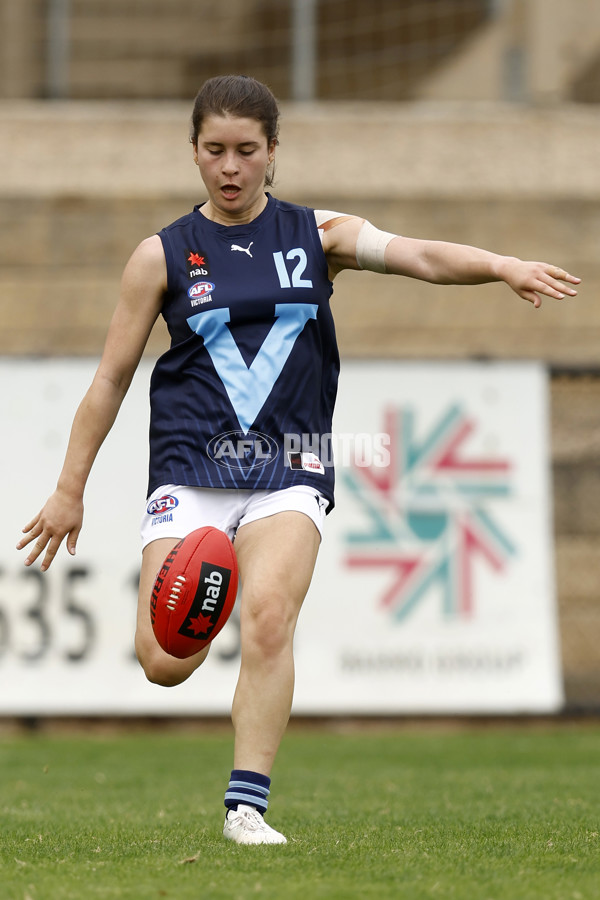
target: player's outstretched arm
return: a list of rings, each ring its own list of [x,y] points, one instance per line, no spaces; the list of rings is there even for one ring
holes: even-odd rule
[[[572,286],[581,283],[579,278],[552,264],[503,256],[472,246],[446,242],[415,239],[383,232],[361,218],[332,214],[332,218],[320,224],[323,236],[323,247],[328,259],[331,277],[344,269],[365,269],[384,273],[402,275],[437,284],[480,284],[502,280],[517,294],[539,308],[544,296],[556,299],[576,296],[577,292]]]
[[[160,239],[155,235],[140,244],[130,259],[123,273],[120,297],[110,325],[101,361],[92,383],[77,410],[72,427],[63,467],[55,490],[39,513],[23,529],[24,536],[17,545],[18,550],[32,544],[24,563],[28,567],[45,551],[41,571],[48,569],[65,537],[68,551],[74,555],[83,520],[83,499],[85,486],[96,455],[114,422],[137,367],[153,325],[160,311],[166,284],[166,267]]]
[[[467,245],[396,237],[388,243],[385,253],[386,272],[405,275],[438,284],[480,284],[503,280],[517,295],[533,304],[536,308],[540,307],[544,296],[557,299],[576,296],[577,292],[572,286],[580,283],[580,279],[554,264],[536,261],[526,261],[513,257],[502,256],[485,250]]]

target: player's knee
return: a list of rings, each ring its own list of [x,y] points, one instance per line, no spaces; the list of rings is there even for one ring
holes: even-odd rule
[[[150,683],[165,687],[171,687],[180,684],[187,676],[182,677],[179,673],[175,672],[173,667],[169,663],[165,664],[162,660],[156,659],[141,659],[140,662],[142,666],[145,676]]]
[[[271,595],[268,599],[252,603],[247,612],[243,626],[245,633],[241,634],[245,649],[251,652],[253,648],[263,659],[276,657],[288,650],[292,643],[297,615],[286,601],[288,598]]]
[[[154,684],[165,687],[172,687],[180,684],[188,678],[204,659],[208,652],[208,648],[201,654],[186,660],[180,660],[168,655],[156,644],[146,644],[136,640],[136,652],[138,660],[148,681]]]
[[[138,646],[136,649],[138,660],[148,681],[154,684],[166,687],[175,686],[181,679],[177,678],[173,666],[168,659],[163,659],[159,653],[155,653],[141,650]]]

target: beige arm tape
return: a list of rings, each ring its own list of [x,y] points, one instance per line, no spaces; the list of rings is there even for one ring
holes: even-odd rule
[[[360,268],[384,274],[386,273],[385,258],[385,250],[392,239],[398,235],[379,230],[366,219],[359,232],[356,245],[356,259]]]
[[[348,214],[327,210],[314,209],[314,213],[318,229],[322,229],[325,224],[341,218],[348,218]]]

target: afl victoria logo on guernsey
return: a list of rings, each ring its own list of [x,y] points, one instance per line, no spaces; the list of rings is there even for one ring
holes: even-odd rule
[[[155,516],[170,512],[171,512],[177,507],[179,503],[178,499],[170,495],[163,495],[162,497],[152,500],[147,508],[147,513],[150,515]]]
[[[199,281],[190,286],[187,293],[190,299],[197,299],[207,297],[215,290],[215,286],[212,282],[206,281]]]

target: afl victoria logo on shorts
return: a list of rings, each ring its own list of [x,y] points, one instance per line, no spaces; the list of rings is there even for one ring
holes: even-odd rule
[[[147,508],[147,514],[154,516],[164,514],[173,510],[177,507],[179,502],[178,499],[170,495],[163,495],[161,498],[157,498],[150,502]]]

